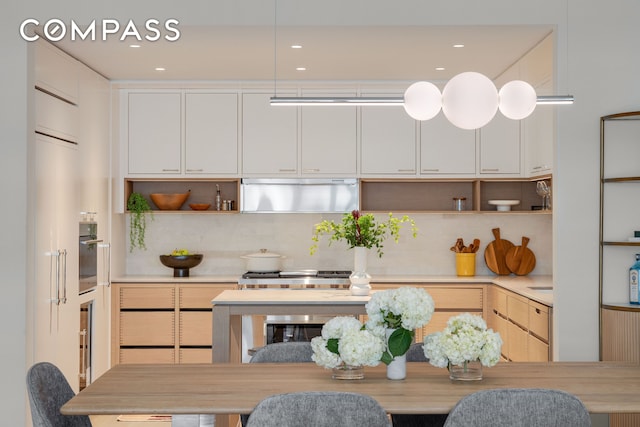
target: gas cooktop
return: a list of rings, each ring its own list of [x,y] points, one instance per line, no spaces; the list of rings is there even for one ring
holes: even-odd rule
[[[245,272],[238,281],[241,289],[262,288],[307,288],[311,289],[316,288],[348,288],[350,283],[349,278],[351,271],[341,270],[294,270],[290,271],[264,272]]]

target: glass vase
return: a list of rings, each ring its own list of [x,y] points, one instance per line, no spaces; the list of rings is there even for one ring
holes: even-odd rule
[[[450,363],[448,367],[449,372],[449,376],[451,380],[462,381],[473,381],[482,380],[483,376],[482,369],[482,363],[478,360],[473,361],[466,361],[460,365],[454,365]]]
[[[369,295],[371,288],[370,284],[371,276],[366,272],[367,266],[368,249],[365,247],[356,247],[353,248],[354,252],[354,269],[349,278],[351,283],[350,290],[352,295],[361,296],[365,296]]]
[[[333,368],[332,378],[338,380],[357,380],[364,379],[364,367],[362,366],[340,365],[340,366]]]

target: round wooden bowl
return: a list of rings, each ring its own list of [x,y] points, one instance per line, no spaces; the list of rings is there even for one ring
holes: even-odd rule
[[[212,204],[200,203],[192,203],[188,206],[193,210],[208,210],[211,205]]]
[[[178,256],[166,255],[160,255],[160,259],[161,263],[167,267],[174,269],[174,277],[189,277],[189,269],[194,267],[200,264],[203,258],[203,254],[192,254],[188,255],[182,255]]]
[[[161,210],[180,210],[182,206],[190,195],[190,191],[186,193],[170,193],[166,194],[162,193],[153,193],[149,195],[154,204]]]

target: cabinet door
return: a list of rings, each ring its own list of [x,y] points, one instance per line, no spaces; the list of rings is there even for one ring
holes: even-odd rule
[[[180,174],[181,170],[181,93],[129,93],[128,98],[128,173],[133,174]]]
[[[480,139],[480,175],[519,175],[521,171],[520,165],[521,161],[521,154],[520,121],[508,119],[498,111],[492,121],[479,130]]]
[[[78,99],[78,80],[79,64],[76,60],[42,39],[40,39],[34,43],[35,47],[35,85],[40,88],[72,103],[77,103]]]
[[[404,108],[394,107],[361,107],[361,174],[372,174],[415,175],[417,166],[416,155],[416,121],[406,114]]]
[[[269,105],[270,94],[243,94],[243,120],[242,153],[243,173],[248,174],[287,175],[297,175],[297,148],[297,107],[274,107]],[[284,97],[297,95],[284,93],[279,95]]]
[[[476,169],[476,132],[472,130],[466,130],[458,128],[451,124],[441,112],[433,119],[421,122],[420,148],[421,152],[420,159],[420,169],[421,175],[475,175]]]
[[[78,243],[77,168],[77,149],[75,145],[37,134],[35,145],[35,174],[36,184],[34,209],[37,213],[35,219],[35,267],[34,278],[35,282],[34,311],[34,357],[36,361],[47,360],[57,364],[67,378],[77,379],[79,362],[78,337],[80,326],[78,295]],[[77,390],[77,383],[72,382],[72,387]]]
[[[527,158],[528,172],[530,176],[534,176],[552,173],[554,161],[555,121],[555,107],[547,105],[538,105],[532,114],[523,121],[524,136],[527,153]],[[535,89],[539,95],[549,95],[553,94],[553,85],[551,81],[548,82]]]
[[[197,93],[186,93],[185,98],[185,174],[238,174],[238,135],[237,94]]]
[[[301,107],[301,168],[302,174],[309,175],[321,174],[354,175],[357,171],[357,126],[356,107],[345,106],[337,107],[308,107]],[[338,96],[348,96],[354,94],[341,94]],[[332,96],[326,94],[316,96]]]

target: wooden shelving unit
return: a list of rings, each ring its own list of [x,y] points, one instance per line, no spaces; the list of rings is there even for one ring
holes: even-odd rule
[[[219,214],[230,214],[239,212],[240,179],[211,178],[193,179],[132,178],[126,178],[124,184],[125,205],[131,193],[135,191],[141,193],[147,200],[154,213],[170,213]],[[190,190],[191,194],[180,210],[175,211],[167,210],[159,210],[152,201],[149,195],[153,193],[184,193]],[[225,210],[217,211],[215,206],[216,184],[220,186],[222,200],[232,200],[234,205],[232,210]],[[210,203],[211,207],[207,210],[192,210],[189,206],[190,203]]]

